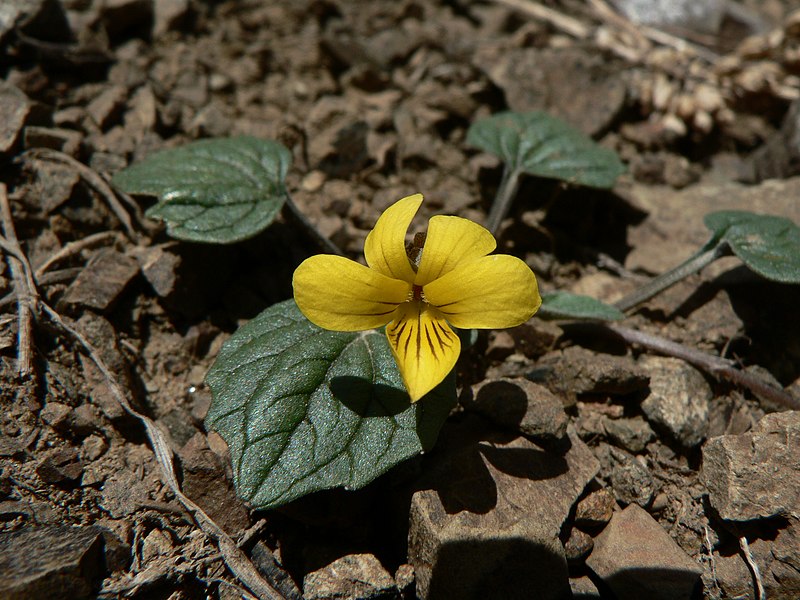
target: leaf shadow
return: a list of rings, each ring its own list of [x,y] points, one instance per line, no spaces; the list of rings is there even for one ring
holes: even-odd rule
[[[329,386],[333,396],[346,407],[363,418],[372,417],[395,416],[409,409],[410,404],[408,394],[392,386],[374,383],[364,378],[352,376],[338,376],[331,379]]]

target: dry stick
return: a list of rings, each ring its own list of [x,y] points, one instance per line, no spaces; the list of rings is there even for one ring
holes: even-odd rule
[[[496,2],[505,6],[522,12],[533,18],[546,22],[559,30],[579,39],[585,39],[590,33],[589,27],[577,20],[540,4],[524,0],[496,0]]]
[[[702,369],[715,376],[723,378],[749,389],[759,397],[767,399],[776,404],[784,406],[792,410],[800,410],[800,402],[783,390],[775,388],[761,379],[741,370],[734,368],[732,361],[708,354],[661,337],[614,324],[600,323],[578,323],[577,327],[594,329],[604,332],[610,332],[630,344],[636,344],[658,353],[682,359],[697,367]]]
[[[16,292],[18,312],[18,326],[17,367],[19,375],[25,377],[29,376],[32,371],[32,328],[38,296],[27,258],[23,253],[16,235],[5,185],[0,182],[0,215],[4,236],[0,245],[7,254]]]
[[[56,325],[71,336],[81,345],[104,376],[113,395],[126,412],[139,420],[144,426],[157,460],[161,466],[162,472],[167,484],[180,502],[190,511],[202,530],[219,544],[220,551],[227,565],[238,579],[259,598],[271,600],[282,600],[284,596],[263,579],[247,556],[225,532],[197,505],[182,493],[175,474],[172,452],[165,437],[152,420],[133,409],[115,378],[92,346],[83,335],[63,320],[60,315],[45,303],[40,302],[43,311]]]
[[[35,275],[37,280],[53,265],[79,252],[84,249],[116,237],[117,233],[110,231],[93,234],[80,240],[72,241],[67,244],[57,252],[53,254],[40,266],[36,270]]]
[[[756,587],[756,600],[766,600],[767,596],[763,584],[760,571],[753,557],[746,537],[743,536],[739,538],[739,544],[745,560],[753,575]]]
[[[110,185],[95,171],[72,157],[62,152],[45,148],[36,148],[23,153],[24,158],[42,159],[65,164],[75,169],[79,174],[108,204],[112,211],[122,224],[131,239],[136,240],[137,236],[128,213],[118,199]]]

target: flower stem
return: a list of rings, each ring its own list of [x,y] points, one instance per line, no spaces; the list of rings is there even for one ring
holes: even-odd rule
[[[709,248],[709,243],[697,253],[684,262],[672,269],[658,276],[615,303],[615,307],[622,311],[626,311],[646,301],[692,274],[696,273],[717,259],[729,253],[730,249],[726,242],[721,241]]]
[[[287,191],[286,196],[285,207],[288,208],[289,216],[304,228],[312,239],[324,250],[331,254],[344,256],[344,252],[333,242],[329,239],[322,235],[318,229],[314,225],[303,213],[300,209],[294,202],[290,194]]]
[[[508,213],[512,202],[517,193],[519,185],[519,179],[522,172],[517,169],[511,169],[506,166],[504,168],[502,179],[487,219],[487,229],[494,235],[495,235],[502,221]]]

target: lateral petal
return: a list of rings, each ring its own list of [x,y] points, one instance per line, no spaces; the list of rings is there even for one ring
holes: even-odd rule
[[[514,327],[528,320],[538,309],[541,304],[537,281],[531,269],[520,259],[507,255],[490,255],[461,265],[425,286],[422,295],[431,304],[455,327],[485,329]]]
[[[365,242],[364,253],[367,264],[372,268],[387,276],[413,283],[415,274],[406,252],[405,242],[407,231],[412,220],[421,205],[423,198],[422,194],[414,194],[398,201],[384,211],[378,219],[374,228],[368,235]]]
[[[487,255],[496,248],[496,240],[487,229],[467,219],[453,216],[435,216],[430,219],[418,271],[415,280],[416,285],[423,286],[435,280],[460,265]]]
[[[437,310],[420,302],[407,302],[399,307],[394,319],[386,328],[387,338],[412,402],[416,402],[440,383],[454,367],[460,353],[460,340]]]
[[[346,258],[332,255],[316,255],[307,259],[295,270],[293,278],[294,298],[301,311],[313,323],[323,328],[338,331],[358,331],[379,327],[390,321],[397,306],[407,300],[411,291],[411,284],[393,279]]]

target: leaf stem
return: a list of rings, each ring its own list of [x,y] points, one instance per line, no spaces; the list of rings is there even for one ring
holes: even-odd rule
[[[689,276],[698,272],[717,259],[729,253],[730,249],[726,241],[719,241],[711,248],[708,243],[697,253],[684,262],[672,269],[656,277],[615,303],[615,307],[622,311],[626,311],[644,302]]]
[[[305,229],[313,240],[324,250],[331,254],[344,256],[344,252],[333,242],[329,239],[322,235],[312,222],[305,216],[287,191],[285,205],[291,218]]]
[[[487,229],[494,235],[495,235],[502,221],[508,213],[512,202],[517,193],[519,185],[519,179],[522,172],[518,169],[509,168],[506,164],[504,168],[502,179],[487,219]]]

